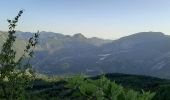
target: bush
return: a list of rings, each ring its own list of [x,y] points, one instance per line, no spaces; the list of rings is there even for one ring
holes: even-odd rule
[[[91,100],[150,100],[154,97],[155,93],[146,92],[142,91],[143,92],[137,92],[133,90],[125,89],[120,85],[116,84],[115,82],[111,82],[110,80],[103,76],[100,79],[94,80],[89,79],[84,77],[80,75],[81,76],[76,76],[72,78],[68,79],[66,87],[72,89],[73,91],[70,98],[76,98],[86,100],[86,99]]]

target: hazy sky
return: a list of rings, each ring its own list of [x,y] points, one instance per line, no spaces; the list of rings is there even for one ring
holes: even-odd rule
[[[18,30],[36,32],[37,30],[44,31],[50,31],[67,34],[82,33],[86,36],[90,37],[94,36],[113,39],[128,35],[134,33],[144,31],[160,31],[170,35],[170,0],[0,0],[0,30],[6,31],[8,24],[6,21],[7,18],[13,18],[17,13],[21,9],[26,9],[21,19],[17,28]]]

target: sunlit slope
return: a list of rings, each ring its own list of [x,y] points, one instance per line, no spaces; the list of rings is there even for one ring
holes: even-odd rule
[[[17,60],[19,56],[20,57],[24,52],[25,46],[26,48],[27,40],[17,39],[16,40],[13,47],[14,49],[15,51],[16,49],[17,55],[16,53],[16,58]],[[5,41],[6,41],[8,34],[7,32],[0,32],[0,49]]]

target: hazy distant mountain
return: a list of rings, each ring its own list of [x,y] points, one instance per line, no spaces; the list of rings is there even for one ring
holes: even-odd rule
[[[78,33],[74,35],[73,36],[60,34],[61,33],[46,32],[42,31],[44,32],[40,32],[39,45],[36,47],[38,47],[36,50],[36,57],[34,61],[32,62],[37,70],[40,72],[41,72],[49,74],[60,74],[80,72],[80,71],[84,72],[85,69],[92,68],[90,67],[93,63],[94,65],[94,59],[95,59],[100,47],[105,44],[107,43],[111,43],[113,41],[111,40],[106,40],[95,37],[91,38],[87,38],[80,33]],[[33,33],[27,32],[17,32],[17,37],[20,39],[27,39],[33,35]],[[86,63],[84,66],[83,63]]]
[[[170,73],[169,63],[170,65],[170,44],[169,46],[170,41],[170,37],[160,32],[140,32],[142,33],[138,33],[125,37],[119,39],[109,43],[101,44],[98,46],[94,45],[92,42],[86,41],[91,39],[89,39],[88,39],[81,34],[77,34],[73,36],[67,38],[72,38],[67,40],[67,43],[64,39],[65,45],[59,50],[60,49],[55,50],[51,53],[46,52],[47,56],[44,56],[44,61],[35,64],[36,68],[41,72],[49,74],[56,74],[75,73],[84,72],[90,74],[95,74],[105,72],[117,72],[135,74],[141,74],[167,78],[170,76],[169,71]],[[36,57],[41,56],[42,52],[38,52]]]
[[[164,35],[163,33],[159,32],[143,32],[135,34],[125,37],[124,37],[111,43],[107,44],[103,46],[103,54],[108,54],[110,55],[99,61],[100,64],[98,65],[106,72],[118,72],[136,74],[140,74],[149,75],[166,78],[169,78],[170,76],[169,71],[170,73],[170,36]],[[106,66],[109,66],[109,68],[106,68]]]
[[[76,34],[72,36],[68,35],[64,35],[60,33],[46,32],[40,32],[39,44],[36,49],[36,54],[34,59],[32,62],[37,71],[41,73],[49,74],[53,75],[54,74],[59,74],[61,75],[66,74],[79,73],[81,72],[89,74],[95,74],[108,72],[110,73],[114,72],[119,73],[123,73],[138,74],[155,76],[165,78],[169,78],[170,76],[170,36],[165,35],[160,32],[141,32],[112,41],[110,40],[105,40],[94,37],[95,38],[88,38],[80,33]],[[17,32],[17,37],[22,41],[31,37],[32,33],[28,32]]]

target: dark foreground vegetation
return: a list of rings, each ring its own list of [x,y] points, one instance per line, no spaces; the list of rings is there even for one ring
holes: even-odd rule
[[[106,74],[104,78],[103,75],[102,75],[95,77],[90,78],[90,79],[95,80],[97,80],[95,84],[97,85],[101,85],[100,88],[104,90],[105,89],[111,89],[111,87],[106,87],[110,84],[109,80],[111,80],[112,85],[114,85],[113,92],[114,97],[115,97],[119,100],[169,100],[170,98],[170,81],[165,79],[161,79],[152,77],[135,75],[121,74]],[[87,98],[91,100],[117,100],[110,97],[112,97],[111,91],[107,91],[105,95],[102,96],[100,93],[99,94],[98,98],[95,97],[96,93],[93,97],[92,93],[94,92],[100,92],[100,91],[96,91],[96,89],[95,85],[90,84],[94,82],[90,81],[85,81],[87,79],[86,77],[84,81],[81,75],[76,76],[72,78],[60,77],[46,77],[36,78],[33,83],[32,87],[27,88],[26,90],[27,94],[26,96],[27,100],[71,100],[86,100]],[[0,90],[0,94],[1,99],[3,97],[3,93],[1,89]],[[82,88],[81,92],[78,88],[79,87],[83,87]],[[142,91],[151,91],[149,92],[143,92],[142,94]],[[121,85],[116,85],[119,84]],[[115,96],[118,95],[117,97]]]
[[[115,95],[113,96],[120,95],[116,97],[118,98],[116,99],[111,99],[107,98],[107,96],[111,97],[111,95],[109,91],[104,97],[104,99],[102,99],[101,94],[100,95],[98,99],[93,96],[90,100],[136,100],[169,100],[170,98],[170,81],[168,80],[151,77],[134,75],[122,74],[106,74],[102,85],[101,87],[103,90],[110,79],[113,84],[117,87],[112,90],[117,93],[112,95]],[[47,99],[51,100],[55,100],[57,99],[61,100],[65,99],[80,100],[85,100],[89,97],[91,96],[91,92],[94,90],[93,85],[89,84],[88,82],[82,81],[82,77],[77,77],[72,78],[71,81],[71,88],[68,87],[70,84],[68,81],[70,81],[68,78],[63,78],[59,77],[53,78],[46,78],[48,77],[38,79],[34,81],[33,86],[33,88],[27,89],[28,93],[29,91],[30,99],[48,100]],[[87,94],[86,95],[75,89],[75,86],[79,86],[85,88],[82,90],[87,92]],[[94,77],[90,79],[97,80],[98,80],[97,84],[99,85],[100,84],[99,80],[102,79],[103,75],[95,77]],[[151,92],[146,92],[142,93],[142,91],[149,91]],[[122,90],[122,85],[124,88],[123,92]],[[126,95],[126,99],[122,98]],[[80,83],[83,82],[84,86]],[[153,98],[151,99],[150,98],[153,96]],[[121,85],[116,85],[119,84]]]

